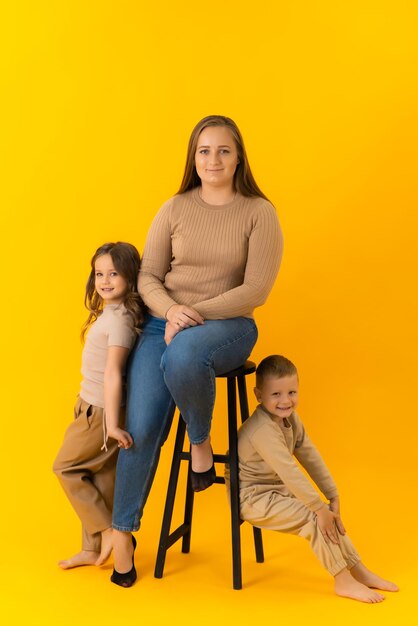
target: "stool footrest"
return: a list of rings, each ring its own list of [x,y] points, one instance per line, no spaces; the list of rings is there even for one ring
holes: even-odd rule
[[[213,459],[215,463],[222,463],[224,464],[229,462],[229,455],[223,454],[213,454]],[[191,456],[190,452],[184,451],[182,451],[179,456],[180,460],[183,461],[189,461],[191,460]]]
[[[188,524],[182,524],[168,536],[166,543],[166,550],[170,547],[180,539],[190,532],[190,525]]]
[[[213,458],[215,463],[224,463],[224,464],[229,462],[229,455],[219,454],[213,454]]]

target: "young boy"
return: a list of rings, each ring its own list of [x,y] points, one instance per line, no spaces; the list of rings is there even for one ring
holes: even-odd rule
[[[337,488],[319,453],[309,438],[299,417],[295,412],[298,402],[298,374],[295,366],[283,356],[273,355],[264,359],[257,367],[255,395],[260,404],[251,416],[239,429],[238,444],[241,518],[258,527],[296,534],[309,540],[317,557],[334,578],[336,594],[368,603],[382,602],[384,596],[370,588],[396,592],[399,588],[393,583],[378,576],[365,567],[345,531],[340,515],[340,506]],[[329,502],[324,503],[318,492],[294,460],[294,455]]]

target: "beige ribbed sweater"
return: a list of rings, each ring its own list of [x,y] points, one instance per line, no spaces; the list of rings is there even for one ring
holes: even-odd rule
[[[210,205],[201,200],[197,188],[183,194],[175,196],[164,204],[152,222],[145,245],[138,285],[141,296],[153,316],[165,317],[167,311],[174,303],[192,306],[206,319],[225,319],[242,316],[251,318],[254,308],[264,303],[274,283],[282,257],[283,239],[278,219],[274,208],[268,201],[258,197],[249,198],[238,194],[232,202],[221,206]]]

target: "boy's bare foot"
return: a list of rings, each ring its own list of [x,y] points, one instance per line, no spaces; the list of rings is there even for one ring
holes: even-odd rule
[[[109,557],[112,551],[113,546],[112,541],[112,528],[110,527],[101,532],[101,550],[100,555],[95,564],[99,566],[105,563]]]
[[[370,589],[369,587],[354,579],[350,572],[345,568],[334,577],[335,583],[335,591],[337,595],[368,603],[378,603],[384,600],[386,598],[379,593]]]
[[[90,565],[95,565],[97,560],[100,555],[98,552],[92,551],[83,550],[70,558],[65,560],[59,560],[58,565],[63,569],[69,569],[81,566]]]
[[[358,562],[352,569],[351,567],[350,573],[356,580],[370,588],[374,588],[386,591],[394,592],[399,591],[399,587],[394,583],[390,581],[386,580],[375,574],[366,568],[362,562]]]

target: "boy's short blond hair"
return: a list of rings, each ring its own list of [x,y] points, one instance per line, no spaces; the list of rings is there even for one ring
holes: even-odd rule
[[[296,366],[287,358],[281,355],[270,355],[262,360],[259,364],[256,370],[256,388],[261,389],[265,378],[270,376],[278,378],[282,378],[288,376],[298,375]]]

